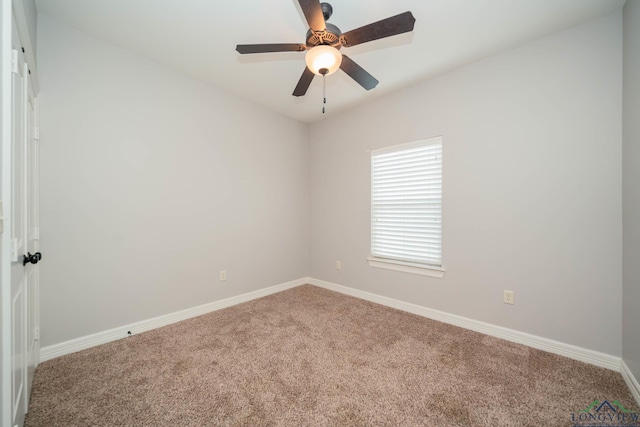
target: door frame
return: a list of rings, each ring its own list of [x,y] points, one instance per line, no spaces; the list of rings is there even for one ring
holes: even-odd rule
[[[11,171],[12,118],[11,93],[12,63],[11,59],[12,23],[12,0],[0,0],[0,56],[0,113],[1,153],[0,198],[3,203],[3,231],[1,235],[0,262],[0,322],[2,326],[0,340],[0,407],[0,425],[10,426],[12,417],[11,386],[11,265],[10,253],[12,222],[9,214],[12,210]]]

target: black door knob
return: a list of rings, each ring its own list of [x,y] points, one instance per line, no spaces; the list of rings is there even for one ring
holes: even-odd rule
[[[28,263],[36,264],[41,260],[42,256],[40,252],[37,252],[33,254],[32,255],[29,251],[27,255],[23,255],[23,266],[24,266]]]

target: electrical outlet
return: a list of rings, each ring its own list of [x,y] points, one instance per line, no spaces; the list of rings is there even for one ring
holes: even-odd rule
[[[512,291],[505,290],[504,293],[504,303],[509,304],[514,304],[514,292]]]
[[[336,261],[336,268],[337,270],[341,270],[341,261],[337,260],[339,261]]]
[[[220,281],[226,281],[227,279],[227,275],[226,271],[220,271],[219,277],[220,279]]]

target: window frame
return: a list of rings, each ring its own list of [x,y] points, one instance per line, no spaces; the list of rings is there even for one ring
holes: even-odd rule
[[[374,168],[373,161],[376,155],[401,151],[413,148],[422,147],[431,145],[440,144],[442,153],[444,149],[443,136],[437,136],[407,143],[399,144],[378,149],[372,150],[370,156],[370,255],[367,259],[368,263],[372,267],[385,269],[432,277],[439,278],[444,278],[445,270],[443,260],[443,201],[441,197],[440,214],[440,265],[434,265],[390,258],[377,257],[373,255],[374,239],[373,196],[374,198],[373,177]],[[440,164],[441,171],[443,168],[443,156],[441,153]],[[443,188],[443,184],[441,183],[440,191],[442,192]]]

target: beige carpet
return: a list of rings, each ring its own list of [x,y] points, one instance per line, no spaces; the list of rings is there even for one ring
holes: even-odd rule
[[[595,400],[617,400],[628,409],[638,409],[620,374],[519,345],[311,286],[307,285],[43,363],[37,368],[26,426],[366,426],[571,426],[572,414],[587,407]]]

